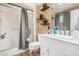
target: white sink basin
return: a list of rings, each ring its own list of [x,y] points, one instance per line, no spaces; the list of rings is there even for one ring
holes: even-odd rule
[[[68,40],[73,39],[73,36],[64,35],[54,34],[49,34],[55,38],[57,38],[68,39]]]

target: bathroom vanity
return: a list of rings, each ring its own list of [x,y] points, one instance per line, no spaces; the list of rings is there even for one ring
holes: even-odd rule
[[[79,56],[79,40],[74,38],[75,37],[62,35],[50,34],[40,34],[39,33],[38,38],[40,42],[40,55],[43,56]]]

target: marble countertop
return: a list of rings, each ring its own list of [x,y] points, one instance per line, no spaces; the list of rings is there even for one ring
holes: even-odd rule
[[[74,38],[73,36],[62,35],[52,34],[38,34],[39,38],[41,36],[49,38],[53,38],[51,39],[55,38],[53,39],[58,40],[70,43],[74,44],[79,45],[79,40]]]

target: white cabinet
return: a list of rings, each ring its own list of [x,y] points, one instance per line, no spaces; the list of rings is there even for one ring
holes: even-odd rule
[[[59,56],[66,55],[64,54],[65,50],[65,48],[64,44],[65,46],[64,42],[57,40],[53,38],[51,39],[50,40],[51,44],[50,42],[49,52],[49,55]],[[52,51],[52,49],[53,49],[53,50]],[[53,54],[52,55],[52,53],[53,53]]]
[[[43,56],[48,56],[49,52],[48,54],[48,43],[50,42],[47,42],[47,39],[43,37],[41,37],[39,38],[43,40],[40,40],[40,45],[41,43],[40,48],[40,52],[41,50],[40,55]]]
[[[44,56],[48,56],[46,55],[52,56],[50,55],[56,56],[60,56],[64,55],[64,49],[65,51],[64,42],[59,41],[54,39],[45,37],[41,37],[40,44],[41,42],[40,48],[41,46],[40,52],[41,50],[41,55]]]
[[[41,45],[40,43],[40,53],[41,51],[40,55],[43,56],[79,56],[79,46],[75,44],[63,41],[58,39],[47,37],[42,36],[40,37],[39,37]],[[65,40],[67,39],[62,39]]]
[[[69,56],[79,56],[79,46],[73,44],[67,43],[66,46],[66,55]]]

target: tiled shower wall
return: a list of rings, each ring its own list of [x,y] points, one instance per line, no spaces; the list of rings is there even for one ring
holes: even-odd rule
[[[0,35],[3,35],[1,34],[7,33],[5,39],[0,39],[0,51],[3,50],[10,49],[18,47],[19,41],[19,34],[20,30],[19,32],[20,26],[20,19],[21,13],[21,9],[13,6],[5,7],[7,6],[0,6]]]

